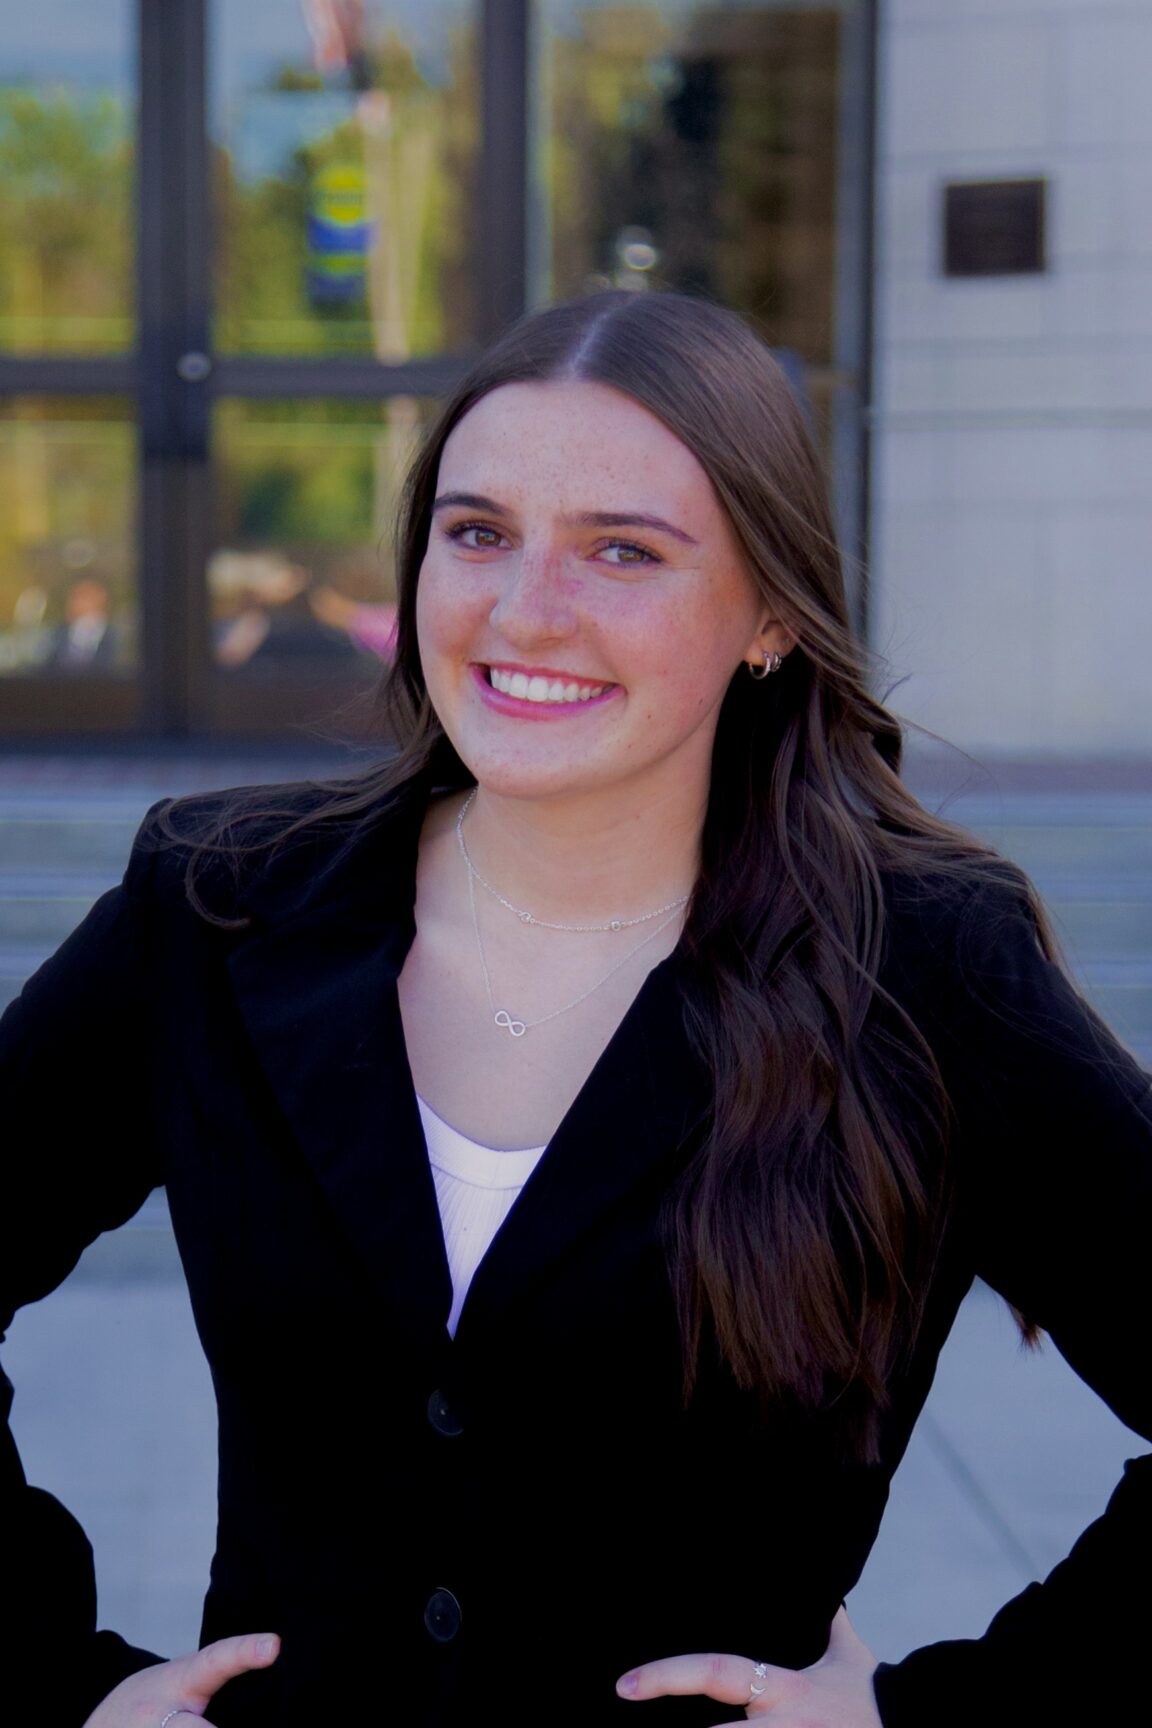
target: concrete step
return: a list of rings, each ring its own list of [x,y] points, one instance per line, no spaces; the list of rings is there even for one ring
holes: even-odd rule
[[[1079,824],[1014,823],[991,826],[981,832],[997,849],[1013,859],[1037,881],[1084,874],[1113,874],[1128,880],[1148,882],[1152,875],[1152,823],[1112,824],[1082,820]]]
[[[86,807],[13,811],[10,800],[0,800],[0,875],[32,872],[106,874],[111,881],[120,878],[135,834],[147,806],[132,809],[96,810]]]
[[[83,918],[104,887],[81,894],[69,892],[48,896],[13,893],[0,877],[0,948],[14,954],[24,947],[31,955],[43,957],[54,950]]]
[[[1123,900],[1112,902],[1097,900],[1048,900],[1046,904],[1052,916],[1056,933],[1072,965],[1089,966],[1102,961],[1125,961],[1138,965],[1152,957],[1152,897],[1145,901]]]
[[[54,763],[38,772],[33,765],[0,761],[0,1007],[16,994],[23,980],[58,946],[103,891],[119,880],[141,818],[158,796],[206,786],[337,771],[349,763],[271,764],[222,760],[176,764]],[[1141,1053],[1152,1048],[1152,796],[1142,793],[1056,792],[956,798],[940,812],[983,836],[1027,870],[1046,899],[1071,968],[1106,1019]]]

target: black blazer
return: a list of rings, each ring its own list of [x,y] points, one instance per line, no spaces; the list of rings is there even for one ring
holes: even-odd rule
[[[1027,917],[1006,889],[926,894],[891,883],[885,983],[930,1037],[954,1101],[956,1190],[924,1334],[910,1369],[894,1383],[880,1466],[845,1464],[823,1419],[764,1418],[718,1367],[683,1411],[677,1334],[657,1220],[661,1199],[690,1150],[710,1089],[681,1024],[678,953],[653,969],[477,1271],[454,1341],[445,1330],[451,1287],[394,988],[413,930],[414,860],[424,795],[413,789],[354,841],[328,824],[234,885],[220,874],[208,896],[252,918],[239,933],[205,924],[184,902],[181,856],[136,845],[125,876],[27,986],[0,1026],[5,1128],[0,1314],[49,1291],[96,1233],[119,1224],[164,1182],[221,1419],[219,1530],[203,1637],[270,1628],[283,1634],[279,1663],[219,1693],[210,1719],[222,1725],[454,1724],[477,1712],[507,1724],[608,1722],[639,1708],[647,1721],[703,1725],[742,1715],[706,1700],[616,1701],[616,1675],[656,1655],[715,1648],[800,1667],[822,1654],[831,1617],[861,1572],[942,1342],[976,1273],[1049,1330],[1074,1367],[1133,1429],[1152,1436],[1149,1276],[1152,1122],[1147,1079],[1040,954]],[[876,1687],[886,1728],[926,1728],[1102,1718],[1144,1637],[1152,1484],[1142,1459],[1066,1562],[1004,1609],[984,1639],[932,1646],[880,1671]],[[95,1633],[90,1559],[81,1532],[54,1500],[25,1487],[12,1445],[0,1455],[3,1568],[17,1589],[3,1617],[4,1675],[50,1673],[29,1722],[73,1728],[116,1680],[153,1657]]]

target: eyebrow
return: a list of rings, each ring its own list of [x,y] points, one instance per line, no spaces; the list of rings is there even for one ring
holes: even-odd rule
[[[437,496],[433,504],[433,512],[452,507],[461,507],[483,511],[499,515],[507,514],[504,506],[485,496],[463,492],[449,492]]]
[[[695,546],[700,543],[682,529],[656,515],[634,511],[616,512],[585,512],[564,519],[565,525],[602,528],[645,527],[665,533],[688,545]],[[507,508],[496,501],[483,495],[460,492],[450,492],[439,495],[434,501],[433,511],[454,507],[474,509],[497,515],[508,515]]]
[[[665,533],[686,544],[694,546],[700,544],[685,531],[664,519],[652,514],[631,511],[627,512],[587,512],[570,519],[573,525],[610,528],[615,527],[646,527]]]

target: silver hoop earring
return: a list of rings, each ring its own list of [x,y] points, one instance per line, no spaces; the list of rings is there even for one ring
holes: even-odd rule
[[[779,670],[783,664],[783,658],[779,653],[764,651],[764,664],[759,668],[752,663],[747,663],[750,676],[757,681],[761,681]]]

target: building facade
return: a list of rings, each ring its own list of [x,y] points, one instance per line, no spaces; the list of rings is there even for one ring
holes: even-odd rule
[[[1047,756],[1152,755],[1152,182],[1152,6],[1144,0],[887,0],[880,40],[878,147],[871,639],[898,685],[893,705],[922,726],[976,750]],[[988,273],[976,273],[982,243]]]
[[[400,473],[438,398],[478,348],[523,308],[611,283],[645,293],[663,284],[717,297],[751,317],[803,386],[830,464],[858,619],[896,682],[898,710],[964,744],[1023,752],[1140,751],[1152,701],[1140,654],[1148,552],[1152,186],[1141,70],[1152,62],[1152,7],[1109,0],[736,0],[38,0],[0,42],[0,736],[270,735],[323,721],[373,680],[390,648],[394,578],[389,545]]]

